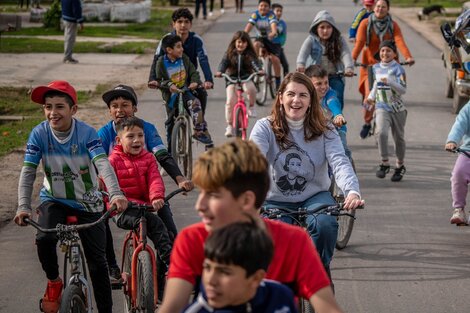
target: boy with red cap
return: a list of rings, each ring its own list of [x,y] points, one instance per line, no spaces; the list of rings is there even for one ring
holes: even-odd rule
[[[115,173],[108,160],[97,133],[92,127],[72,117],[77,111],[77,95],[75,90],[67,81],[53,81],[46,86],[40,86],[33,89],[31,96],[32,101],[42,105],[46,119],[32,130],[27,143],[23,167],[20,176],[18,191],[18,207],[14,222],[21,226],[26,226],[25,217],[31,218],[31,207],[33,186],[36,176],[36,170],[41,161],[45,175],[43,187],[40,192],[41,203],[37,209],[39,225],[45,228],[54,228],[58,223],[65,224],[67,216],[76,216],[79,223],[90,223],[99,219],[104,208],[102,196],[98,190],[97,171],[104,180],[110,195],[110,204],[116,206],[119,213],[127,209],[127,200],[121,192]],[[99,313],[112,313],[112,297],[105,252],[105,227],[102,223],[80,232],[80,236],[86,257],[98,309]],[[59,274],[56,246],[58,241],[56,235],[37,232],[36,242],[39,259],[48,279],[47,289],[41,303],[41,312],[56,313],[59,309],[63,284]]]
[[[357,30],[362,20],[366,19],[373,11],[374,4],[375,0],[364,0],[362,1],[363,5],[363,9],[362,7],[356,14],[349,30],[349,41],[353,43],[355,42]]]

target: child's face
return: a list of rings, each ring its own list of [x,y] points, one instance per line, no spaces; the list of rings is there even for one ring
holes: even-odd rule
[[[45,103],[43,106],[44,113],[47,120],[52,129],[60,132],[64,132],[69,130],[72,124],[72,116],[76,113],[77,109],[77,105],[70,106],[65,97],[59,96],[52,97],[45,97]]]
[[[206,258],[204,261],[203,266],[202,280],[209,305],[215,308],[220,308],[243,304],[249,301],[254,296],[264,274],[264,270],[260,270],[248,277],[246,277],[246,270],[240,266],[223,264],[212,261]]]
[[[245,48],[246,50],[248,44],[247,42],[242,40],[243,39],[237,39],[235,43],[235,47],[238,53],[239,51],[239,53],[245,51]]]
[[[333,28],[332,25],[327,22],[322,22],[318,25],[317,29],[317,33],[318,37],[322,40],[328,40],[331,36],[333,32]]]
[[[187,18],[183,17],[180,17],[180,18],[173,22],[173,27],[176,32],[177,35],[181,37],[182,36],[186,36],[189,32],[192,26],[192,25],[191,21]]]
[[[207,231],[211,231],[235,222],[244,221],[248,218],[244,212],[255,207],[254,203],[255,199],[250,200],[245,197],[248,192],[243,193],[236,199],[229,190],[224,187],[220,187],[214,191],[208,191],[201,188],[197,200],[195,207]]]
[[[139,127],[135,126],[131,128],[126,128],[118,133],[117,139],[117,143],[122,145],[123,151],[124,152],[131,155],[138,155],[143,149],[145,145],[145,138],[143,129]]]
[[[181,42],[177,42],[173,48],[167,48],[167,53],[170,58],[175,59],[181,58],[183,54],[184,49],[183,48],[182,42],[180,41]]]
[[[137,107],[133,105],[132,101],[121,98],[117,98],[117,99],[111,101],[109,107],[109,112],[112,119],[115,123],[124,118],[135,116],[134,115],[137,110]]]
[[[395,52],[391,49],[388,47],[382,47],[380,50],[380,58],[382,62],[387,63],[391,62],[396,56]]]
[[[329,83],[328,78],[327,76],[319,78],[320,77],[312,77],[311,80],[314,86],[317,93],[317,96],[319,100],[323,99],[323,98],[326,94],[329,88]]]
[[[273,11],[277,19],[280,20],[282,16],[282,8],[277,7],[277,9],[276,7]]]
[[[261,2],[260,4],[259,2],[258,8],[258,12],[263,16],[267,15],[268,14],[270,9],[270,5],[266,2]]]

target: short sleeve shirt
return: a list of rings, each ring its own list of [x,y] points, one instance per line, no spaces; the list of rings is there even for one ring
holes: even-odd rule
[[[267,15],[263,16],[256,9],[256,11],[252,13],[249,19],[249,23],[253,24],[255,27],[257,31],[257,35],[260,36],[267,36],[271,31],[271,24],[273,23],[277,24],[278,22],[273,12],[271,10]]]

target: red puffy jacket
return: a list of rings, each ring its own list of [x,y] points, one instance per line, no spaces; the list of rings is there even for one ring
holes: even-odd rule
[[[163,181],[158,169],[155,157],[149,152],[144,150],[139,154],[135,156],[124,153],[121,145],[116,145],[109,157],[109,160],[116,173],[120,187],[129,201],[141,203],[146,203],[150,204],[153,200],[159,199],[163,199],[165,194],[165,189]]]

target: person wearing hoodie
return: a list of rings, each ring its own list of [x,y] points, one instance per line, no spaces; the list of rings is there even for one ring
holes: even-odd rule
[[[338,99],[341,104],[341,109],[344,109],[344,88],[345,84],[343,74],[348,77],[353,76],[354,65],[352,60],[351,53],[346,40],[342,37],[340,32],[333,17],[328,11],[323,10],[318,12],[310,26],[309,35],[303,43],[297,57],[297,71],[304,72],[307,66],[313,64],[320,65],[327,70],[329,79],[328,80],[332,89],[336,91]]]

